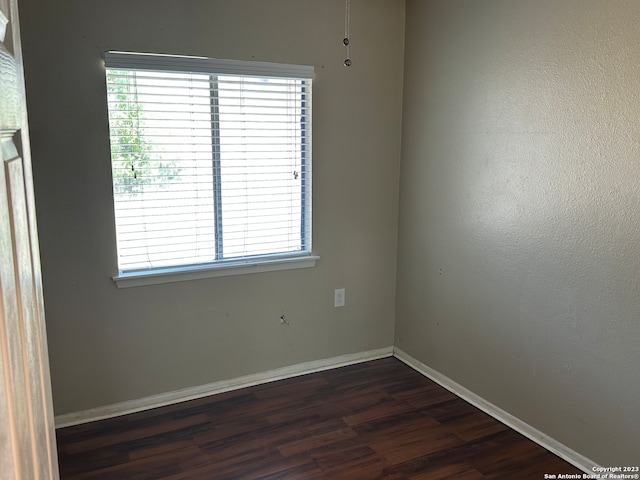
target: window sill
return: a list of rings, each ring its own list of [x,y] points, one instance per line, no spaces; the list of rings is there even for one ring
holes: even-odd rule
[[[231,262],[213,266],[209,265],[201,266],[177,267],[125,273],[112,277],[118,288],[125,288],[208,278],[275,271],[305,268],[313,267],[320,257],[312,255],[304,255],[306,256],[279,258],[268,258],[246,262]]]

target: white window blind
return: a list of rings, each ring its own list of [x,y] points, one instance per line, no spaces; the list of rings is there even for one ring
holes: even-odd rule
[[[311,254],[311,87],[312,67],[252,62],[109,52],[105,56],[118,262],[120,273],[195,266],[256,262]]]

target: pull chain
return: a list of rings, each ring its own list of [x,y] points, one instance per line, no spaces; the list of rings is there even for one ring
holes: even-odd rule
[[[345,0],[345,29],[344,33],[343,44],[346,48],[346,57],[344,61],[344,65],[349,68],[352,64],[352,60],[350,58],[350,6],[351,0]]]

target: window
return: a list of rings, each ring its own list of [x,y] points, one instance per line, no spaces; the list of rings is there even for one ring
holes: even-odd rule
[[[312,67],[303,66],[184,57],[107,52],[105,58],[119,275],[115,281],[196,271],[201,277],[204,270],[229,271],[230,267],[285,264],[291,268],[310,265],[299,263],[316,259],[311,254],[311,87]]]

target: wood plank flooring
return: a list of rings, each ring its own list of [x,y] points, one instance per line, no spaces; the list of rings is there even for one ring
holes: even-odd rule
[[[485,479],[543,479],[545,473],[581,473],[579,470],[440,387],[394,358],[391,357],[258,386],[125,416],[57,430],[61,479],[66,480],[107,480],[260,479],[267,480],[348,479],[428,480],[455,478],[464,480]]]

